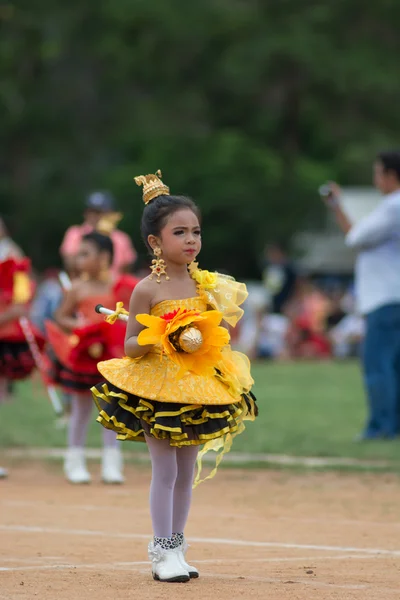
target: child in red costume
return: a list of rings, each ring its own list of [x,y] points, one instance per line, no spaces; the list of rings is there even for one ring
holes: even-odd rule
[[[26,334],[28,334],[30,341],[42,348],[44,343],[44,339],[40,332],[28,321],[27,317],[30,303],[34,294],[34,285],[29,277],[30,267],[30,260],[10,257],[0,262],[0,403],[8,397],[10,384],[14,381],[24,379],[30,376],[36,364],[30,348]],[[0,467],[0,478],[7,475],[6,470]]]
[[[60,385],[71,394],[71,414],[68,430],[68,448],[64,468],[66,478],[72,483],[88,483],[91,478],[86,466],[84,449],[92,408],[90,389],[98,380],[97,364],[99,360],[123,355],[125,328],[121,322],[113,326],[104,322],[103,317],[95,312],[96,305],[115,306],[118,301],[127,302],[137,282],[135,278],[125,275],[113,283],[110,269],[113,257],[113,246],[110,236],[116,217],[112,220],[103,218],[99,223],[96,231],[88,234],[82,238],[76,262],[80,277],[72,283],[71,289],[65,293],[63,302],[55,314],[55,323],[48,321],[46,325],[49,341],[54,358],[49,369],[49,378],[52,383]],[[122,457],[114,432],[103,430],[103,441],[102,480],[107,483],[123,483]]]
[[[30,277],[30,261],[26,258],[21,259],[9,258],[0,263],[0,401],[6,399],[9,382],[29,377],[36,365],[26,335],[27,329],[40,348],[44,346],[44,339],[40,331],[31,324],[26,318],[29,311],[29,306],[34,294],[35,287]]]

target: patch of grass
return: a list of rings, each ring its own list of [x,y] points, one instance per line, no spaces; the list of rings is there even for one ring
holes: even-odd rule
[[[265,363],[253,365],[253,375],[256,382],[254,390],[258,400],[260,414],[256,422],[247,424],[246,431],[234,441],[234,451],[239,452],[288,454],[306,456],[351,457],[367,459],[400,460],[400,445],[397,441],[356,444],[351,440],[362,429],[365,419],[365,400],[358,363],[318,363],[272,364]],[[0,406],[0,445],[4,447],[28,446],[51,447],[64,447],[66,432],[55,428],[52,410],[42,391],[30,382],[24,382],[17,386],[18,397],[14,402]],[[101,436],[101,426],[95,422],[95,409],[89,432],[88,446],[100,446]],[[143,444],[127,443],[124,448],[134,451],[144,451]]]
[[[11,401],[0,405],[0,447],[64,447],[66,443],[66,429],[58,429],[55,425],[56,418],[53,409],[41,384],[36,380],[17,383],[15,387],[15,398]],[[95,407],[93,402],[93,421],[89,426],[88,445],[92,447],[99,446],[101,441],[101,426],[95,422]],[[87,402],[91,402],[90,397]]]
[[[363,428],[366,417],[365,399],[361,375],[358,362],[342,363],[328,362],[324,363],[263,364],[254,365],[252,370],[255,381],[254,391],[257,397],[260,413],[256,423],[248,425],[244,434],[235,441],[235,451],[261,452],[305,456],[348,457],[371,459],[400,459],[400,445],[396,442],[377,441],[366,443],[354,443],[353,439]]]

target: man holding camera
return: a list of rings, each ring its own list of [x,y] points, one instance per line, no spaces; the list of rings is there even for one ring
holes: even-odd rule
[[[374,164],[374,184],[383,195],[383,200],[374,211],[353,226],[340,205],[341,190],[336,183],[328,184],[322,192],[324,201],[334,214],[338,224],[345,234],[346,245],[358,252],[355,270],[356,295],[359,312],[365,317],[366,329],[363,356],[364,377],[368,400],[369,413],[366,426],[358,440],[391,439],[400,433],[400,151],[388,151],[378,154]]]

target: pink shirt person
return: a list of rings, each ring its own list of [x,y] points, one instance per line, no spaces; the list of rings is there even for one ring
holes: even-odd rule
[[[119,230],[115,230],[111,235],[114,248],[114,258],[112,268],[113,275],[120,273],[124,267],[135,262],[136,254],[129,236],[125,233]],[[93,231],[93,227],[86,224],[71,226],[66,232],[60,250],[62,256],[73,256],[77,253],[80,242],[83,236]]]
[[[74,257],[78,250],[80,242],[83,236],[93,231],[98,221],[104,214],[115,210],[114,200],[110,194],[106,192],[95,192],[90,194],[86,202],[85,221],[82,225],[75,225],[70,227],[66,232],[60,248],[60,252],[65,262]],[[128,235],[120,230],[114,230],[111,235],[114,248],[114,258],[112,266],[112,272],[114,276],[118,275],[125,267],[134,263],[137,257],[137,254]]]

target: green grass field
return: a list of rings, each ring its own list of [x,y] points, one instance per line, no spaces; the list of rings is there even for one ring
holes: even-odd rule
[[[255,364],[252,370],[256,383],[254,390],[258,400],[260,414],[255,423],[249,423],[245,433],[235,440],[234,450],[243,452],[289,454],[301,456],[350,457],[370,459],[400,460],[400,445],[397,441],[387,442],[383,441],[357,444],[352,441],[363,425],[365,417],[365,403],[360,372],[357,363],[346,363],[270,364]],[[65,442],[65,431],[55,429],[52,409],[38,383],[25,382],[17,386],[18,397],[12,402],[0,406],[0,447],[34,446],[39,447],[63,447]],[[89,434],[89,447],[99,446],[101,426],[95,422],[95,411],[93,411],[93,420]],[[142,444],[128,443],[130,449],[143,451]]]

